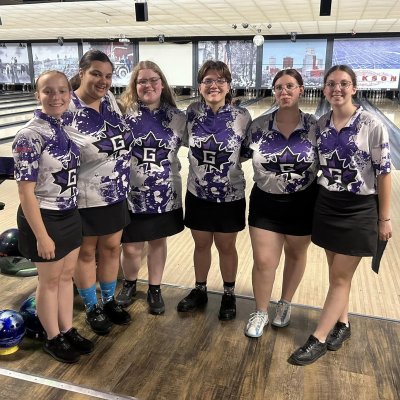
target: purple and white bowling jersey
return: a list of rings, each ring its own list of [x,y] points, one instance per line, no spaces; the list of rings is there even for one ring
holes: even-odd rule
[[[80,163],[78,146],[71,140],[66,132],[69,128],[62,127],[60,121],[43,113],[39,110],[34,110],[34,117],[22,128],[16,134],[12,147],[15,164],[15,180],[20,181],[27,181],[36,182],[34,192],[40,208],[52,210],[65,210],[77,208],[77,173]]]
[[[68,113],[64,117],[64,123],[73,127],[76,131],[70,136],[79,146],[81,153],[81,167],[79,172],[78,187],[79,191],[78,202],[78,208],[86,208],[110,205],[126,199],[129,188],[130,162],[130,149],[133,139],[132,134],[124,119],[113,95],[110,91],[101,101],[100,108],[100,113],[86,105],[73,93]]]
[[[127,111],[126,120],[132,132],[134,139],[132,150],[130,185],[130,191],[128,195],[128,201],[129,209],[134,213],[162,213],[174,210],[182,207],[182,185],[180,173],[181,166],[177,154],[182,142],[182,137],[185,131],[186,118],[184,113],[176,108],[164,104],[158,109],[151,111],[145,106],[139,103],[138,108],[134,108]]]
[[[319,165],[316,141],[316,120],[314,116],[300,111],[300,121],[295,129],[288,138],[281,134],[276,123],[276,112],[260,116],[253,121],[249,128],[249,136],[245,146],[252,150],[252,158],[254,173],[253,178],[259,189],[271,194],[288,194],[304,190],[313,182],[317,174]]]
[[[235,201],[244,198],[245,181],[240,160],[242,142],[245,140],[247,129],[251,121],[251,116],[247,110],[226,104],[215,113],[203,101],[190,104],[187,110],[187,133],[188,137],[185,141],[189,147],[189,167],[187,188],[194,196],[208,201],[223,202]]]
[[[317,182],[330,191],[347,191],[361,195],[377,194],[376,176],[380,174],[386,174],[390,172],[391,168],[389,142],[389,137],[386,128],[380,120],[360,106],[345,127],[338,132],[331,121],[331,111],[318,119],[317,142],[322,173]]]

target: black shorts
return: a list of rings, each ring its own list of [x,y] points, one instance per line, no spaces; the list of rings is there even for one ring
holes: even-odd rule
[[[163,213],[149,214],[140,214],[130,213],[130,217],[131,221],[129,225],[124,228],[121,241],[124,243],[141,242],[154,240],[174,235],[180,232],[184,229],[183,218],[183,209],[181,208],[175,210]]]
[[[105,206],[78,209],[82,219],[83,236],[102,236],[114,233],[119,231],[129,224],[130,218],[126,199],[124,201]]]
[[[19,238],[18,245],[20,253],[26,258],[34,262],[53,262],[61,259],[80,246],[82,242],[82,228],[80,215],[77,209],[67,210],[54,210],[40,209],[41,215],[48,234],[55,243],[55,258],[50,260],[39,257],[37,250],[37,241],[35,236],[23,213],[21,205],[17,212],[17,221],[19,232]]]
[[[315,209],[312,236],[312,242],[321,247],[336,253],[353,256],[373,256],[376,252],[378,237],[378,195],[358,195],[348,192],[334,192],[321,187],[318,196]]]
[[[201,231],[229,233],[239,232],[245,228],[245,216],[246,202],[244,198],[242,199],[230,202],[216,202],[208,201],[198,198],[188,191],[186,194],[185,203],[185,216],[184,223],[188,228]]]
[[[301,191],[289,194],[273,194],[265,192],[258,188],[255,183],[250,196],[248,224],[251,226],[283,234],[298,236],[305,236],[311,234],[314,209],[318,191],[318,186],[315,180],[309,187]]]

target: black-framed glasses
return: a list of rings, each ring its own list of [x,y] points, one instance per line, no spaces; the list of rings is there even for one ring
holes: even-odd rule
[[[293,83],[289,83],[284,85],[281,84],[275,85],[274,88],[273,88],[276,93],[281,93],[284,89],[288,92],[291,92],[297,88],[298,88],[302,85],[298,85]]]
[[[353,85],[352,82],[348,81],[335,82],[333,81],[327,81],[329,82],[325,83],[325,87],[329,88],[329,89],[333,90],[337,87],[335,86],[339,86],[340,89],[346,89]]]
[[[206,86],[212,86],[213,82],[214,83],[219,86],[221,86],[228,82],[227,81],[225,78],[218,78],[216,79],[204,79],[201,83],[205,85]]]
[[[152,85],[156,85],[161,78],[159,77],[152,77],[154,78],[144,79],[137,80],[137,84],[142,86],[146,86],[148,84]]]

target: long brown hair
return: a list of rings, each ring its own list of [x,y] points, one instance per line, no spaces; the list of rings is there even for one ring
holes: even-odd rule
[[[144,69],[149,69],[159,75],[161,79],[163,87],[161,94],[160,101],[161,103],[165,103],[173,107],[176,107],[176,104],[173,92],[169,85],[165,76],[158,65],[151,61],[147,60],[145,61],[141,61],[133,68],[127,89],[122,94],[119,102],[124,112],[128,109],[137,105],[138,101],[138,96],[136,84],[137,84],[137,79],[140,71]]]

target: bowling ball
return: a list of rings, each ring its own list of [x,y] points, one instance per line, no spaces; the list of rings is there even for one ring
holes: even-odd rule
[[[36,295],[32,294],[23,302],[20,308],[20,313],[25,323],[26,335],[28,337],[37,339],[41,339],[45,338],[46,333],[38,317],[36,307],[36,301],[35,296]]]
[[[24,336],[25,332],[25,326],[24,321],[21,315],[17,311],[5,309],[0,311],[0,355],[11,354],[18,350],[18,345],[22,340]]]
[[[0,236],[0,256],[19,256],[21,255],[18,249],[18,240],[19,234],[18,229],[14,228],[4,231]]]

